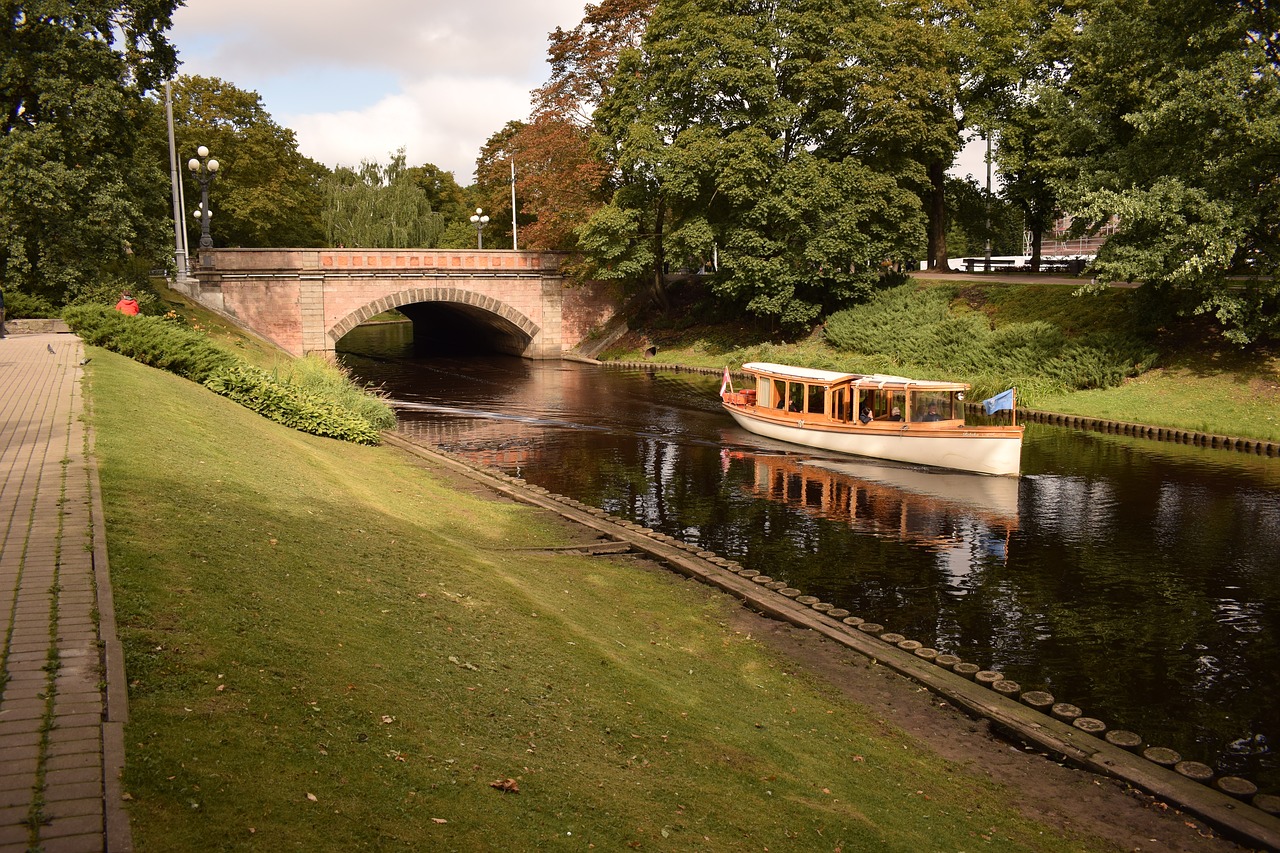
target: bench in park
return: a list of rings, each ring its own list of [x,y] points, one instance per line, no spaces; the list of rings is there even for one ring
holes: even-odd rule
[[[985,267],[988,262],[986,258],[964,258],[963,262],[965,266],[966,272],[971,273],[975,272],[975,268],[980,264]],[[1017,262],[1012,259],[998,259],[994,258],[989,261],[992,268],[1001,267],[1013,267]]]

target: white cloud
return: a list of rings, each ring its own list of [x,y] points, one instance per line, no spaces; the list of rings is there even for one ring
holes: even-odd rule
[[[582,16],[584,0],[496,0],[472,4],[434,0],[370,0],[356,5],[342,0],[273,0],[191,0],[175,14],[172,36],[183,62],[182,73],[214,76],[261,94],[266,108],[279,123],[297,131],[301,152],[328,165],[357,163],[364,158],[385,161],[389,153],[404,145],[411,163],[431,162],[454,173],[461,184],[471,182],[476,155],[486,139],[510,120],[528,117],[530,90],[545,82],[547,35],[557,27],[572,28]]]

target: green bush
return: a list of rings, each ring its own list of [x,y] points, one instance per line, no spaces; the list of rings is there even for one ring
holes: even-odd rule
[[[344,368],[318,356],[310,355],[290,363],[291,371],[287,381],[313,394],[337,401],[345,408],[357,414],[378,429],[392,429],[396,422],[395,414],[380,393],[357,385]]]
[[[188,327],[180,321],[142,315],[129,317],[101,304],[72,305],[64,309],[63,316],[72,329],[87,343],[117,352],[141,363],[168,371],[201,384],[215,372],[231,367],[239,362],[239,357],[218,347],[202,333]]]
[[[1058,323],[1037,320],[1010,323],[993,328],[985,314],[954,307],[955,289],[950,287],[917,288],[913,285],[882,290],[865,304],[833,314],[826,321],[825,338],[833,347],[856,356],[861,372],[908,372],[921,378],[949,378],[969,382],[976,393],[986,396],[1017,385],[1021,399],[1031,403],[1038,395],[1112,386],[1150,366],[1156,357],[1151,347],[1137,335],[1116,330],[1071,338]]]
[[[11,320],[30,318],[50,318],[58,316],[58,311],[51,303],[41,297],[31,295],[15,289],[7,289],[4,293],[6,319]]]
[[[354,386],[338,368],[313,357],[295,362],[294,377],[281,379],[249,365],[238,356],[216,346],[204,334],[185,325],[181,320],[146,316],[126,316],[105,305],[70,305],[62,314],[73,330],[87,343],[117,352],[141,363],[162,369],[194,381],[275,421],[304,432],[365,444],[377,444],[380,430],[395,426],[394,414],[385,401]]]
[[[307,433],[371,445],[378,444],[380,431],[367,420],[334,401],[307,391],[297,386],[278,381],[263,369],[241,363],[221,370],[204,380],[203,384],[212,391],[281,424]]]

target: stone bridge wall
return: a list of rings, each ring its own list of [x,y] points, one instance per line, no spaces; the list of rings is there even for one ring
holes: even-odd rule
[[[184,288],[190,295],[292,353],[332,352],[339,339],[362,321],[390,309],[421,302],[451,303],[473,318],[478,318],[508,350],[531,358],[559,358],[612,318],[621,305],[621,290],[610,284],[571,285],[559,274],[560,254],[539,252],[447,250],[362,250],[219,249],[202,251],[195,281]]]

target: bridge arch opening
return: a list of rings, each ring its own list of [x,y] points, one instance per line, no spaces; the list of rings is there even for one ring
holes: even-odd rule
[[[527,357],[540,328],[521,313],[497,300],[470,292],[449,288],[428,288],[414,290],[386,297],[356,310],[334,326],[330,333],[335,345],[356,326],[391,309],[396,309],[412,322],[414,348],[417,352],[436,354],[469,354],[493,352]]]

